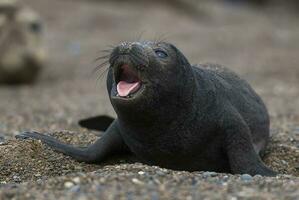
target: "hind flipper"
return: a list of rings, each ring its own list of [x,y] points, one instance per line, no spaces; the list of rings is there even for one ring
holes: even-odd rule
[[[254,148],[251,137],[249,128],[244,121],[240,116],[236,114],[236,115],[229,114],[224,116],[226,117],[222,121],[222,125],[225,135],[224,145],[229,160],[230,166],[232,173],[237,174],[249,174],[253,176],[258,174],[264,176],[275,176],[278,174],[266,166],[263,162]]]

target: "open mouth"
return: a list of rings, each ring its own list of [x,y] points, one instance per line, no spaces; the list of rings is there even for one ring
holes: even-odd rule
[[[141,87],[141,81],[137,74],[134,70],[130,68],[128,64],[125,64],[121,66],[116,75],[117,91],[119,97],[124,97],[128,98],[133,96],[132,95],[136,93]]]

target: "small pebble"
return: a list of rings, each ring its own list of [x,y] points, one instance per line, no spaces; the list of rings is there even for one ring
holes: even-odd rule
[[[64,183],[64,185],[65,188],[70,188],[74,186],[74,183],[72,182],[68,182],[70,181]]]
[[[161,171],[157,171],[156,174],[160,176],[165,176],[165,173]]]
[[[146,173],[142,171],[139,171],[138,174],[140,175],[144,175]]]
[[[5,140],[5,138],[1,133],[0,136],[0,145],[6,145],[7,143]]]
[[[151,194],[151,200],[159,200],[160,199],[158,193],[155,191],[154,190]]]
[[[209,176],[213,177],[217,176],[217,173],[215,172],[204,172],[203,175],[205,177],[209,177]]]
[[[80,186],[78,185],[74,185],[76,186],[71,187],[69,191],[75,193],[81,192],[80,191]]]
[[[138,185],[142,185],[145,184],[141,181],[135,178],[134,179],[133,177],[132,182]]]
[[[13,175],[13,180],[16,182],[21,182],[21,178],[20,177],[15,175],[14,177]]]
[[[263,177],[260,175],[255,175],[254,178],[258,178],[259,179]]]
[[[76,177],[72,179],[73,182],[77,184],[81,183],[80,182],[80,178],[78,177]]]
[[[37,184],[42,184],[42,179],[38,179],[36,180]]]
[[[226,175],[224,176],[223,177],[223,181],[228,181],[229,177]]]
[[[281,160],[282,164],[286,165],[288,163],[284,160]]]
[[[187,195],[186,200],[192,200],[193,199],[192,196],[188,196]]]
[[[192,178],[191,184],[194,186],[195,184],[196,186],[197,180],[195,178]]]
[[[241,175],[240,179],[243,181],[247,182],[252,181],[253,177],[251,175],[247,174],[242,174],[244,175]]]

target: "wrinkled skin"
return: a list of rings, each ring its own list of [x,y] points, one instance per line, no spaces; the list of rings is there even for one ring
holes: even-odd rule
[[[258,174],[268,176],[273,176],[277,174],[263,164],[260,155],[265,150],[269,137],[269,117],[263,102],[247,83],[232,72],[220,66],[211,64],[192,66],[180,51],[174,46],[168,43],[147,42],[122,43],[115,48],[110,57],[110,66],[107,81],[107,87],[111,103],[117,113],[117,117],[105,132],[103,136],[92,145],[83,149],[76,148],[62,143],[51,137],[35,132],[26,132],[18,136],[18,138],[32,138],[39,139],[58,151],[71,156],[80,161],[95,163],[101,162],[110,155],[120,152],[132,153],[145,163],[172,169],[194,171],[201,170],[241,174],[245,173],[253,175]],[[122,71],[124,65],[129,66],[136,76],[141,86],[137,92],[124,97],[118,94],[120,81],[125,79],[127,72]]]

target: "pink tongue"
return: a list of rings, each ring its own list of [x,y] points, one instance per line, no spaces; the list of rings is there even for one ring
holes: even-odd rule
[[[129,95],[129,94],[134,92],[138,90],[140,86],[140,83],[139,82],[129,83],[124,81],[120,81],[117,85],[117,89],[119,96],[124,97]]]

